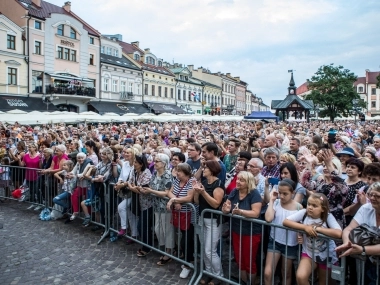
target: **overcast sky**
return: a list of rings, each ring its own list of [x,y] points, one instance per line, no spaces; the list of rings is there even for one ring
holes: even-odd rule
[[[321,65],[333,63],[349,69],[359,76],[364,76],[365,70],[380,71],[380,30],[379,22],[380,0],[349,0],[212,0],[71,0],[71,7],[74,12],[103,34],[122,34],[125,42],[139,41],[141,49],[150,48],[152,53],[166,61],[206,67],[215,72],[229,73],[240,78],[249,84],[248,88],[263,99],[269,106],[272,99],[283,99],[286,95],[290,77],[287,71],[294,68],[295,85],[299,86],[314,74]],[[65,0],[49,0],[49,2],[62,6]]]

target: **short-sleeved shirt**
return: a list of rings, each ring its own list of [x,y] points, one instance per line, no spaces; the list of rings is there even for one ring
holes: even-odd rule
[[[189,159],[185,162],[188,164],[189,164],[192,170],[192,174],[195,174],[197,171],[201,166],[201,161],[199,158],[197,161],[191,160],[193,159]]]
[[[305,234],[303,236],[303,241],[302,252],[307,254],[308,256],[312,258],[314,253],[314,261],[318,263],[325,263],[327,259],[334,264],[338,261],[338,259],[335,251],[336,245],[334,241],[330,239],[326,240],[325,238],[313,238]],[[329,212],[327,219],[327,223],[322,221],[320,218],[314,219],[308,216],[305,217],[306,209],[303,209],[287,217],[288,220],[296,222],[302,222],[306,225],[320,226],[324,228],[338,229],[341,230],[340,226],[333,215]]]
[[[173,182],[173,188],[172,192],[175,197],[178,198],[186,197],[188,195],[188,191],[191,191],[193,186],[193,182],[194,178],[190,178],[181,188],[180,185],[180,180],[177,178],[175,178]],[[187,205],[182,205],[180,212],[189,212],[191,211],[191,207]]]
[[[257,203],[262,203],[262,199],[259,193],[256,189],[249,192],[246,197],[240,200],[239,195],[239,191],[235,188],[231,193],[228,198],[231,202],[231,212],[235,207],[238,202],[238,208],[244,210],[252,210],[251,205]],[[232,218],[232,231],[238,234],[247,235],[261,234],[261,225],[256,223],[252,223],[248,221],[242,221],[239,219]]]
[[[170,170],[165,170],[165,172],[160,176],[157,175],[157,173],[154,174],[151,181],[150,180],[150,185],[149,187],[153,190],[160,191],[164,191],[172,188],[172,175]],[[166,212],[166,206],[167,202],[164,198],[154,197],[153,200],[155,207],[155,211],[158,212]]]
[[[353,219],[360,225],[364,223],[369,224],[367,225],[372,226],[377,227],[376,220],[376,212],[371,203],[367,203],[367,204],[361,206],[355,215]]]
[[[209,184],[208,185],[207,179],[205,179],[202,181],[202,185],[204,186],[206,192],[212,197],[214,197],[213,194],[214,190],[219,187],[220,188],[224,189],[224,187],[219,179],[216,179],[213,183]],[[202,210],[209,209],[216,210],[214,207],[210,206],[210,205],[203,196],[204,195],[199,195],[199,212],[201,213],[204,211]],[[204,214],[204,218],[211,218],[211,212],[210,214],[209,212]],[[219,216],[213,215],[213,218],[217,218]]]

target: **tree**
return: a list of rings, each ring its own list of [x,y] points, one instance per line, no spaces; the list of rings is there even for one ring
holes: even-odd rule
[[[343,66],[334,66],[334,64],[321,66],[308,82],[309,82],[308,89],[312,92],[306,96],[306,100],[312,100],[315,104],[319,104],[321,110],[318,115],[321,117],[330,117],[331,122],[337,117],[345,116],[346,117],[352,114],[354,108],[353,103],[353,99],[359,99],[359,103],[355,106],[358,108],[365,108],[366,106],[364,101],[360,99],[353,84],[357,80],[357,76],[349,70],[344,68]]]

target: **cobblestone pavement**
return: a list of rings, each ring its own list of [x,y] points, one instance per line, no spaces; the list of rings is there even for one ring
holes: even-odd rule
[[[0,222],[5,226],[0,231],[0,284],[29,284],[33,285],[46,284],[143,284],[187,284],[188,280],[183,280],[178,277],[181,271],[180,263],[173,261],[164,266],[156,266],[160,254],[153,252],[144,258],[136,257],[136,250],[140,247],[136,244],[127,246],[123,241],[112,243],[107,239],[98,246],[99,232],[93,232],[88,228],[84,228],[80,225],[81,221],[77,220],[65,225],[62,220],[56,221],[38,221],[38,212],[31,210],[27,210],[28,204],[8,201],[0,204]]]

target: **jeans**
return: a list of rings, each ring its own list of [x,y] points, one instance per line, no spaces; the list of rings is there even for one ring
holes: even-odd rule
[[[70,193],[65,191],[65,192],[62,193],[53,198],[53,202],[58,205],[63,207],[63,212],[66,212],[69,207],[70,209],[70,199],[71,195]]]
[[[204,248],[204,260],[205,268],[207,271],[219,276],[223,276],[223,274],[220,256],[217,254],[218,244],[220,240],[221,236],[221,231],[222,225],[217,226],[217,219],[210,219],[204,218],[203,221],[204,234],[203,238]]]

